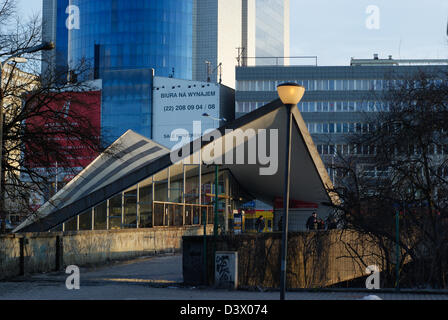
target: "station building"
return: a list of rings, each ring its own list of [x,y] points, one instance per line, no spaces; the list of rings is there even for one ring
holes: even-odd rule
[[[103,153],[66,185],[32,217],[23,222],[14,232],[30,232],[82,230],[109,230],[114,229],[170,227],[209,224],[214,223],[214,206],[216,185],[218,196],[218,223],[222,230],[229,231],[229,222],[233,212],[249,201],[256,199],[272,205],[278,198],[283,196],[287,110],[285,106],[277,99],[196,139],[176,150],[171,150],[132,131],[128,131],[117,140]],[[293,121],[291,145],[292,149],[290,199],[313,204],[313,209],[323,218],[331,212],[331,204],[339,200],[327,191],[332,189],[331,181],[298,109],[293,107],[292,114]],[[311,212],[296,211],[295,220],[304,222]]]

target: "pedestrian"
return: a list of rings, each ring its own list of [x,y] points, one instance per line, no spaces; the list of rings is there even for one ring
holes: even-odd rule
[[[260,215],[257,220],[255,225],[256,225],[257,232],[259,232],[259,233],[263,232],[264,228],[265,228],[265,224],[264,217],[261,215]]]
[[[306,223],[306,226],[307,230],[318,230],[319,228],[319,220],[316,212],[313,212],[311,216],[308,219]]]

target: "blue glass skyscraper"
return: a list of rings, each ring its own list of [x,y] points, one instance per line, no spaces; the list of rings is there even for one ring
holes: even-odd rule
[[[114,140],[129,129],[151,138],[151,91],[152,71],[161,76],[171,76],[184,79],[192,79],[192,0],[69,0],[57,0],[57,23],[56,48],[58,52],[67,53],[67,62],[70,70],[76,70],[76,66],[83,60],[89,64],[91,71],[85,80],[100,78],[103,82],[103,94],[101,118],[102,134],[109,142]],[[63,67],[64,61],[56,60],[56,68]],[[68,31],[66,40],[63,33],[64,24]],[[76,6],[77,11],[71,11],[67,6]],[[75,23],[70,19],[79,19],[79,24]],[[71,20],[66,25],[67,19]]]

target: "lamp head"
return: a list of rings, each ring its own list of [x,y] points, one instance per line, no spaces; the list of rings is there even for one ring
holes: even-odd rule
[[[284,83],[277,86],[277,91],[280,98],[283,104],[288,105],[290,104],[295,105],[299,103],[303,96],[305,91],[305,88],[295,83]]]

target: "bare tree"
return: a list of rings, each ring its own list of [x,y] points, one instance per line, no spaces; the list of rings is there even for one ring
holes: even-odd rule
[[[389,110],[383,110],[371,116],[366,116],[365,121],[369,128],[368,132],[356,135],[349,141],[351,154],[338,154],[338,159],[333,166],[338,173],[338,183],[334,190],[343,201],[338,208],[341,212],[346,226],[372,236],[372,245],[380,247],[383,253],[383,273],[390,284],[397,284],[396,267],[400,272],[400,278],[408,285],[417,286],[448,287],[448,263],[448,141],[447,131],[448,115],[448,76],[444,71],[430,73],[420,72],[400,78],[390,79],[390,88],[381,98],[389,106]],[[398,246],[396,222],[397,214],[399,223]]]
[[[57,165],[59,169],[76,173],[87,164],[89,159],[103,151],[108,142],[101,140],[99,125],[93,121],[91,116],[93,108],[98,108],[97,89],[89,82],[61,82],[60,79],[67,79],[67,74],[59,74],[57,69],[50,69],[44,74],[40,74],[42,59],[41,52],[20,55],[28,60],[20,70],[14,60],[6,64],[3,71],[1,91],[4,113],[3,134],[2,173],[1,212],[0,219],[5,222],[7,210],[15,210],[26,216],[33,213],[33,208],[29,206],[29,198],[32,193],[45,193],[54,178],[54,172],[51,168]],[[0,63],[21,52],[26,52],[42,42],[41,23],[39,17],[32,17],[26,22],[17,16],[14,0],[0,0]],[[80,78],[92,71],[87,62],[81,62],[71,72]],[[69,104],[76,104],[78,108],[68,108]],[[2,223],[2,231],[5,232],[5,223]]]

